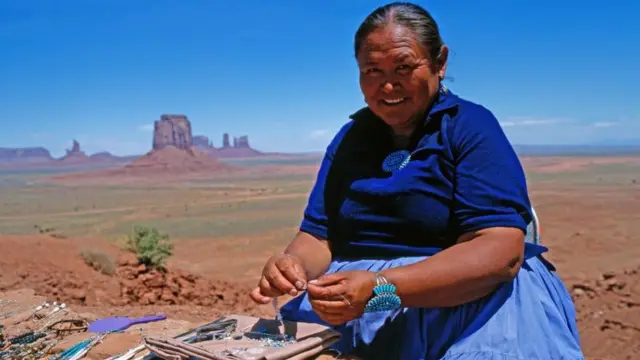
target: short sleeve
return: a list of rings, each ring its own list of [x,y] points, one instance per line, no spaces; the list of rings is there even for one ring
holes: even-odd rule
[[[353,120],[342,127],[327,147],[317,174],[316,180],[310,193],[299,230],[305,232],[323,239],[328,239],[328,235],[329,231],[328,227],[329,221],[325,201],[326,197],[332,195],[326,193],[328,189],[326,187],[328,175],[333,165],[333,161],[338,148],[344,136],[353,122]]]
[[[524,170],[515,151],[508,140],[497,119],[489,110],[478,105],[467,103],[460,106],[459,112],[452,122],[452,145],[455,167],[454,216],[457,223],[457,236],[470,232],[492,227],[511,227],[518,228],[526,232],[526,227],[532,218],[531,209]]]

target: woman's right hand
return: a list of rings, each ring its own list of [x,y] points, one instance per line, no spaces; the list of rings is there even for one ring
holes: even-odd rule
[[[270,257],[263,268],[261,279],[260,279],[258,286],[249,294],[253,301],[260,304],[267,304],[275,297],[281,296],[285,294],[296,296],[298,292],[306,289],[307,279],[305,271],[301,260],[294,255],[286,254],[281,254]]]

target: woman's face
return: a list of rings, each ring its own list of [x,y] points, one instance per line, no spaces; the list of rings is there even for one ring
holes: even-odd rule
[[[446,66],[432,63],[429,59],[428,52],[416,39],[414,33],[406,27],[393,24],[389,24],[372,32],[363,42],[358,54],[357,60],[360,71],[360,85],[366,102],[373,112],[392,128],[397,135],[410,135],[416,127],[416,121],[422,117],[437,94],[440,80],[446,70]]]

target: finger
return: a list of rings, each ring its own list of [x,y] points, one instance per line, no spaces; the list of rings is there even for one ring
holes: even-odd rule
[[[310,282],[308,285],[307,290],[309,297],[313,299],[324,300],[341,300],[345,298],[344,294],[347,290],[346,284],[342,283],[335,285],[328,286],[324,287],[317,286]]]
[[[297,290],[304,290],[305,285],[306,281],[306,275],[299,264],[298,261],[289,256],[286,256],[280,259],[276,264],[282,275],[287,279],[289,283],[293,284]]]
[[[288,294],[292,296],[296,296],[298,291],[291,282],[284,277],[277,266],[273,266],[265,275],[266,279],[269,283],[271,287],[276,289],[280,291],[285,294]]]
[[[320,276],[319,278],[311,281],[309,283],[314,285],[317,286],[324,286],[333,285],[338,283],[343,280],[344,280],[344,276],[342,274],[336,273],[331,273],[333,274],[328,274]]]
[[[262,296],[269,297],[277,297],[283,295],[283,293],[278,289],[273,287],[269,282],[265,276],[262,276],[259,283],[258,287],[260,288],[260,292]]]
[[[306,272],[303,268],[301,264],[298,262],[294,262],[294,267],[295,271],[299,274],[300,279],[300,283],[301,284],[295,283],[294,284],[298,289],[303,291],[306,290],[307,286],[307,277]]]
[[[319,312],[326,314],[342,314],[347,311],[351,308],[351,306],[342,301],[330,301],[318,300],[314,300],[309,302],[314,310],[314,311]]]
[[[250,298],[255,302],[259,304],[267,304],[271,301],[271,297],[264,296],[261,292],[261,291],[260,287],[255,287],[250,293]]]

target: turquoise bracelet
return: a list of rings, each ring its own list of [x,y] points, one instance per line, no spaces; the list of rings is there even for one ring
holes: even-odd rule
[[[374,294],[370,300],[367,303],[365,307],[365,312],[377,312],[394,310],[400,308],[401,304],[401,299],[396,293],[396,286],[388,282],[388,280],[380,274],[376,274],[376,284],[373,289]]]

